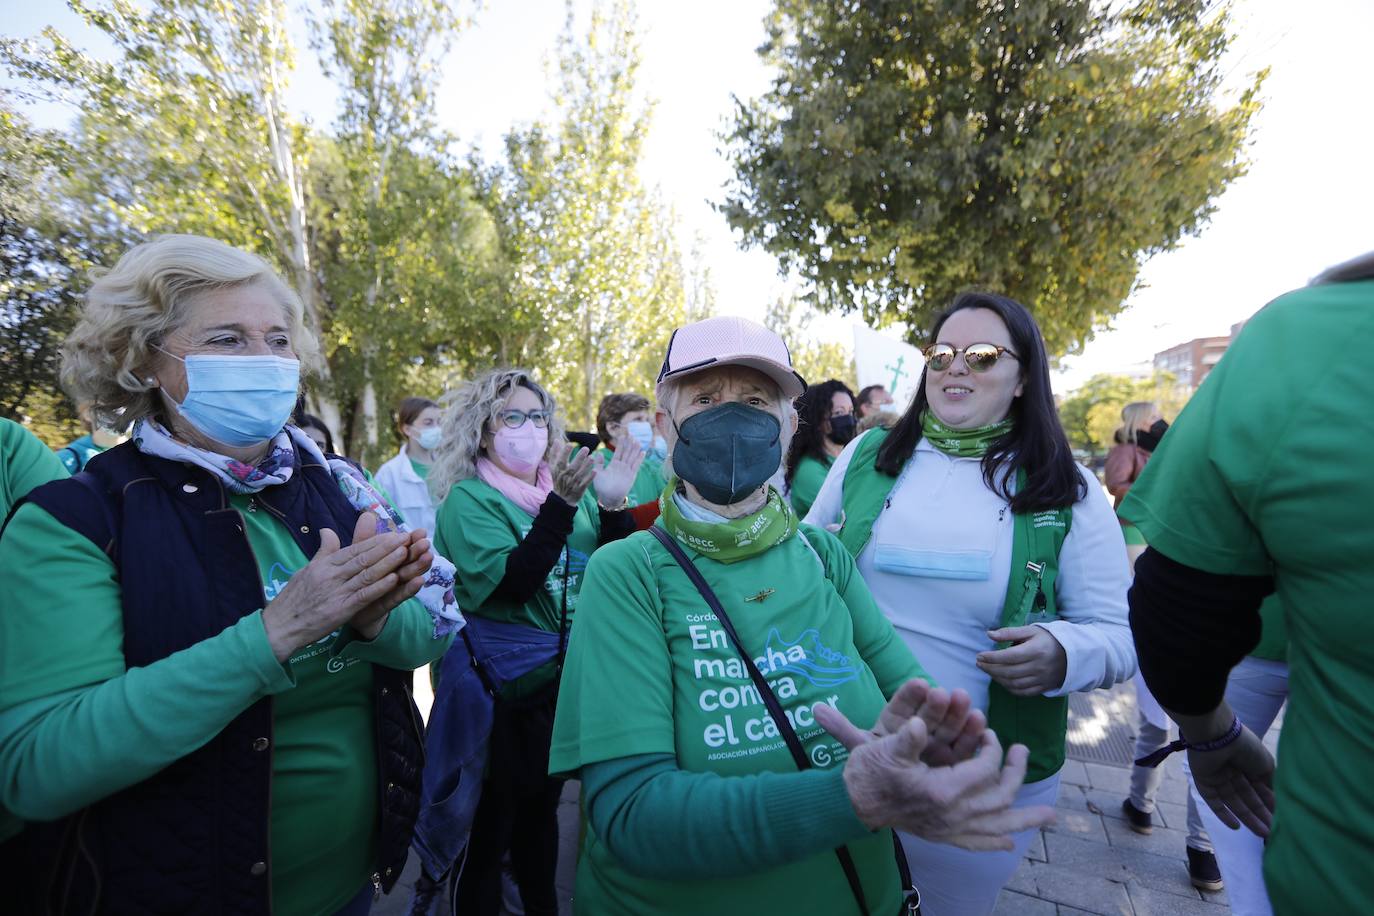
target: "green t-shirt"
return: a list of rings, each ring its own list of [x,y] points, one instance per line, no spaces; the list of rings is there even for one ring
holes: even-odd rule
[[[504,577],[509,554],[521,543],[532,528],[534,518],[493,487],[474,477],[456,483],[437,510],[435,549],[457,566],[455,597],[463,611],[497,621],[533,627],[558,633],[566,581],[567,619],[570,630],[589,557],[597,549],[600,531],[599,512],[590,489],[585,493],[575,513],[573,529],[559,558],[531,599],[521,605],[492,593]],[[510,696],[526,695],[547,683],[554,673],[554,662],[534,670],[506,687]]]
[[[826,455],[823,460],[809,456],[802,459],[798,464],[790,483],[789,498],[794,510],[799,518],[804,518],[818,494],[834,461],[832,457]]]
[[[1277,594],[1270,594],[1262,604],[1259,610],[1262,622],[1262,629],[1260,641],[1250,653],[1251,656],[1272,661],[1285,661],[1287,654],[1287,635],[1282,606]]]
[[[67,477],[68,473],[59,457],[24,427],[10,419],[0,418],[0,523],[6,518],[14,504],[37,486],[55,479]]]
[[[654,458],[646,456],[643,461],[628,495],[629,506],[633,507],[657,501],[666,485],[662,462]],[[607,447],[601,447],[596,454],[602,457],[603,467],[609,464],[615,453]],[[591,491],[595,491],[594,483]]]
[[[1367,776],[1374,753],[1374,641],[1361,637],[1374,591],[1373,525],[1374,479],[1368,458],[1374,451],[1374,372],[1357,342],[1315,358],[1301,358],[1298,342],[1369,340],[1374,331],[1374,280],[1311,287],[1282,296],[1254,317],[1182,412],[1121,507],[1121,515],[1138,524],[1153,548],[1181,563],[1216,574],[1273,575],[1287,630],[1291,714],[1286,720],[1276,774],[1277,811],[1265,863],[1266,883],[1276,912],[1363,912],[1371,897],[1363,875],[1374,845],[1374,781]]]
[[[587,764],[646,754],[673,754],[681,770],[738,777],[763,771],[795,772],[796,767],[727,636],[684,573],[648,532],[641,532],[602,548],[589,565],[578,626],[573,632],[562,683],[550,757],[550,771],[574,773]],[[908,679],[926,675],[872,600],[847,550],[828,532],[803,526],[804,538],[794,536],[760,554],[728,565],[703,557],[696,564],[718,596],[794,724],[812,762],[821,769],[842,765],[848,751],[816,724],[812,711],[817,702],[833,703],[860,727],[871,727],[889,695]],[[709,881],[666,881],[628,873],[588,829],[578,870],[577,912],[602,914],[837,913],[853,910],[853,896],[832,851],[764,872]],[[880,831],[849,845],[874,914],[898,911],[899,885],[889,832]]]
[[[431,465],[422,463],[412,458],[409,458],[410,465],[417,476],[422,480],[427,480],[430,471]]]
[[[7,518],[13,505],[35,487],[52,480],[69,476],[64,463],[38,439],[20,424],[5,418],[0,418],[0,522]],[[16,834],[22,829],[22,821],[0,808],[0,841]]]
[[[333,649],[344,631],[338,630],[293,654],[289,662],[296,681],[295,688],[277,695],[273,703],[274,758],[270,828],[274,913],[334,913],[357,894],[376,865],[379,824],[371,665],[338,655]],[[282,524],[248,495],[233,495],[229,502],[245,518],[245,531],[259,567],[265,603],[272,600],[308,560]]]

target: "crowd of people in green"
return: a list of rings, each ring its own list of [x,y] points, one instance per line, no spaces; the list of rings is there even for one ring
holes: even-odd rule
[[[1172,426],[1149,404],[1129,405],[1102,484],[1074,460],[1051,395],[1049,357],[1032,313],[995,291],[960,294],[931,326],[921,384],[905,406],[882,389],[800,377],[782,337],[742,317],[712,317],[673,329],[652,393],[614,392],[600,402],[594,439],[569,431],[537,368],[491,367],[435,398],[407,397],[395,411],[401,450],[373,473],[335,451],[331,429],[300,407],[319,350],[294,291],[259,257],[207,237],[168,235],[133,247],[84,291],[82,318],[65,343],[62,380],[93,432],[54,453],[14,421],[0,421],[0,581],[0,837],[14,912],[364,914],[419,855],[410,910],[493,916],[516,903],[528,914],[557,914],[558,802],[568,779],[580,780],[580,837],[573,911],[588,914],[790,913],[988,915],[1039,829],[1054,821],[1071,695],[1135,679],[1141,714],[1136,775],[1122,810],[1133,830],[1150,831],[1159,760],[1185,750],[1193,792],[1187,846],[1192,883],[1227,890],[1236,913],[1363,912],[1374,900],[1358,876],[1374,842],[1374,784],[1360,774],[1374,743],[1373,659],[1357,625],[1368,600],[1374,480],[1356,457],[1374,445],[1374,374],[1359,356],[1304,361],[1301,386],[1286,371],[1296,341],[1359,337],[1374,318],[1374,255],[1340,267],[1261,310]],[[1261,740],[1285,699],[1291,704],[1278,768]],[[412,699],[413,671],[428,665],[435,698],[426,723]]]

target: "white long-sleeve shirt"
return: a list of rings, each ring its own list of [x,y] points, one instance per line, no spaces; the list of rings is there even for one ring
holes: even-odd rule
[[[875,599],[914,654],[941,687],[967,689],[976,707],[986,711],[989,676],[975,665],[976,654],[996,647],[986,632],[1000,625],[1010,574],[1014,522],[1007,501],[984,483],[980,459],[950,457],[922,439],[890,494],[889,503],[876,520],[870,540],[857,558],[859,569]],[[1086,496],[1072,507],[1071,527],[1061,549],[1055,592],[1058,619],[1039,624],[1055,636],[1065,650],[1068,664],[1063,685],[1045,695],[1055,696],[1109,686],[1132,676],[1137,664],[1127,614],[1129,567],[1121,527],[1092,474],[1080,468],[1088,484]],[[820,527],[840,522],[845,472],[860,439],[853,440],[835,462],[805,520]]]

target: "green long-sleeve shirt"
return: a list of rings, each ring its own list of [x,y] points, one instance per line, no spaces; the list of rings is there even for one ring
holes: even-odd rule
[[[296,651],[285,665],[275,659],[258,610],[214,636],[145,667],[125,669],[121,595],[113,564],[99,549],[37,506],[24,506],[16,514],[0,543],[0,573],[11,597],[0,626],[0,804],[27,820],[61,817],[146,778],[203,745],[252,703],[270,695],[273,703],[273,799],[271,822],[273,909],[279,913],[330,913],[351,899],[375,867],[377,816],[370,663],[412,669],[441,655],[451,640],[433,640],[430,615],[413,599],[397,607],[376,640],[364,641],[346,627]],[[233,497],[260,569],[266,606],[307,559],[272,513],[248,510],[248,497]]]
[[[737,777],[680,770],[672,754],[647,754],[592,764],[582,769],[583,802],[593,831],[610,853],[629,871],[645,877],[680,881],[749,875],[779,867],[872,835],[855,814],[843,778],[843,768],[780,773],[767,771]]]

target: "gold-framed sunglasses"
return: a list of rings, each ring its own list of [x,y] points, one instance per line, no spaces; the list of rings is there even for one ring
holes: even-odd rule
[[[944,371],[950,367],[958,354],[963,353],[966,365],[972,372],[981,373],[988,371],[1004,356],[1019,360],[1019,356],[1008,348],[988,343],[975,343],[963,348],[957,348],[941,343],[926,348],[923,352],[927,367],[935,371]]]

